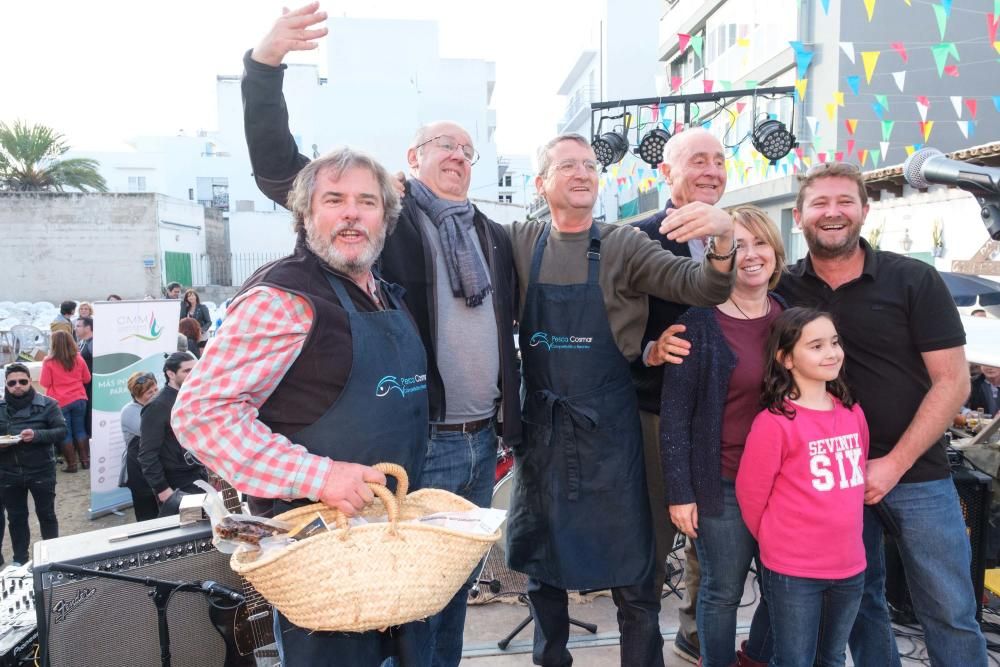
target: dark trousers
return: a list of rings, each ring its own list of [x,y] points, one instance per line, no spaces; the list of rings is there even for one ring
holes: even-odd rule
[[[157,518],[159,514],[159,503],[155,494],[143,475],[141,466],[137,460],[138,447],[130,447],[126,459],[128,481],[127,486],[131,492],[136,521],[144,521]]]
[[[660,591],[655,588],[654,576],[652,571],[646,581],[636,585],[611,589],[612,597],[618,611],[617,617],[621,636],[621,651],[620,664],[624,667],[663,667],[662,640],[659,627]],[[574,661],[567,648],[569,633],[568,595],[565,590],[551,586],[533,578],[528,579],[528,594],[534,616],[533,663],[546,667],[569,667]]]
[[[0,475],[0,500],[7,512],[9,522],[14,561],[23,564],[29,560],[30,532],[28,521],[29,515],[27,497],[30,492],[34,502],[35,512],[38,519],[42,538],[47,539],[58,537],[58,522],[54,507],[56,478],[54,467],[49,471],[27,473],[3,471]]]
[[[431,663],[431,634],[427,621],[419,621],[391,627],[384,631],[373,631],[358,633],[314,632],[294,625],[279,612],[275,611],[274,627],[281,663],[286,667],[380,667],[387,658],[393,657],[401,667],[428,667]]]

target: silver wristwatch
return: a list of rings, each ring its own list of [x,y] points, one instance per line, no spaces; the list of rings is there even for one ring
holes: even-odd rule
[[[731,249],[725,254],[719,254],[715,252],[715,238],[713,235],[710,239],[706,249],[705,257],[711,260],[727,260],[733,258],[737,251],[735,240],[734,238]]]

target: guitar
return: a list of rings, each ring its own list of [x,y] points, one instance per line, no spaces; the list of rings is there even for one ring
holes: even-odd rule
[[[211,604],[209,611],[210,619],[226,644],[226,659],[224,667],[267,667],[276,663],[279,654],[273,646],[275,641],[273,633],[273,618],[271,606],[247,580],[241,577],[242,587],[245,602],[234,608],[219,608]],[[210,482],[219,492],[229,513],[243,513],[238,492],[226,481],[212,474]]]

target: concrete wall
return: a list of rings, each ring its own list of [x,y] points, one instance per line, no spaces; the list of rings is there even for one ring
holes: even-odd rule
[[[159,294],[161,254],[158,241],[157,196],[149,194],[0,193],[0,227],[3,231],[3,241],[0,245],[0,262],[4,275],[0,283],[0,300],[60,302],[65,299],[102,299],[114,292],[126,299],[142,298],[145,294]]]

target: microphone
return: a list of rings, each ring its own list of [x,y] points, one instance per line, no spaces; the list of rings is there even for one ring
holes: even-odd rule
[[[914,188],[925,189],[931,184],[942,184],[955,186],[973,193],[983,195],[993,195],[1000,194],[1000,169],[971,164],[945,157],[941,151],[928,147],[915,152],[906,159],[903,166],[903,174],[906,181]]]
[[[214,581],[209,580],[201,582],[200,586],[203,591],[222,597],[227,598],[235,602],[240,603],[246,602],[243,594],[237,592]]]
[[[981,215],[989,235],[993,240],[1000,241],[1000,169],[972,164],[947,158],[939,150],[928,147],[915,152],[906,159],[903,166],[903,175],[908,184],[914,188],[923,189],[934,183],[954,186],[969,192],[975,196],[981,207]]]

